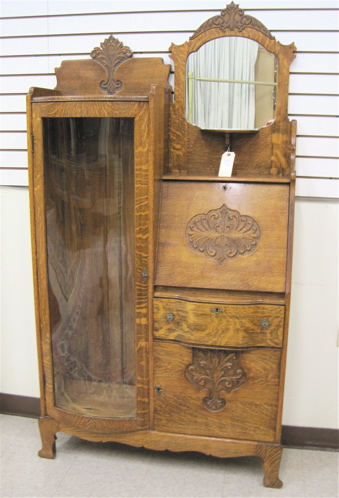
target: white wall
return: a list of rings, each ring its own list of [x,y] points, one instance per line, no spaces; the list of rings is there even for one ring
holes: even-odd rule
[[[338,428],[338,201],[331,198],[338,197],[338,146],[337,93],[338,79],[337,36],[333,31],[337,26],[337,1],[269,1],[243,0],[239,5],[260,20],[284,43],[295,41],[299,51],[292,67],[289,103],[290,117],[298,120],[297,163],[297,190],[291,319],[283,423],[287,425],[329,428]],[[25,139],[24,95],[31,85],[54,87],[53,68],[71,53],[87,54],[111,32],[124,31],[118,38],[138,52],[137,56],[150,55],[156,49],[169,62],[167,50],[171,42],[183,43],[201,22],[225,7],[225,0],[169,1],[78,1],[43,0],[35,1],[1,0],[3,20],[1,26],[3,39],[2,79],[0,125],[0,174],[4,186],[0,187],[1,205],[1,368],[0,391],[5,393],[39,397],[32,283]],[[136,14],[64,17],[68,13],[115,12],[140,11]],[[142,14],[142,10],[158,10],[157,14]],[[71,36],[74,30],[91,34]],[[195,11],[182,14],[178,11],[184,9]],[[196,9],[215,10],[197,13]],[[166,8],[174,12],[163,13]]]
[[[339,301],[338,288],[338,229],[339,223],[338,200],[305,199],[296,200],[294,247],[293,255],[292,294],[285,392],[283,423],[289,425],[311,427],[338,428],[338,305]]]
[[[37,351],[35,339],[35,330],[30,237],[28,191],[27,187],[4,187],[0,187],[1,226],[1,308],[0,327],[1,363],[0,392],[36,397],[39,395],[37,357]]]

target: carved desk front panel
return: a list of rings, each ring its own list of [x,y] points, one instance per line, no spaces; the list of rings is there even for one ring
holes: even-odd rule
[[[275,185],[217,182],[165,181],[163,186],[156,285],[163,285],[217,289],[226,289],[271,292],[285,292],[285,282],[289,189],[287,185]]]

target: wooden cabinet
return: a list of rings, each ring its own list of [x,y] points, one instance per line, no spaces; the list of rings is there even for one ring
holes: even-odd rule
[[[246,15],[232,2],[221,14],[206,21],[184,45],[170,47],[175,73],[175,97],[172,103],[168,82],[169,68],[158,58],[132,58],[131,51],[112,36],[92,51],[90,60],[66,61],[56,71],[58,84],[55,90],[32,88],[28,97],[28,116],[32,236],[41,395],[40,427],[43,446],[39,456],[55,457],[55,433],[62,431],[93,441],[116,441],[158,450],[199,451],[221,457],[258,456],[264,461],[264,486],[280,487],[281,425],[290,297],[295,172],[294,168],[296,125],[287,118],[289,64],[294,58],[295,45],[282,46],[258,20]],[[187,60],[212,41],[233,44],[232,53],[245,48],[257,57],[264,51],[259,70],[241,82],[234,67],[228,67],[229,75],[216,80],[233,95],[226,108],[228,122],[237,123],[230,130],[218,125],[199,127],[202,112],[218,115],[208,98],[214,92],[198,93],[193,80],[216,83],[215,77],[194,74]],[[226,149],[235,153],[233,172],[229,177],[218,176],[220,160]],[[273,72],[266,78],[262,61],[267,60]],[[253,129],[264,115],[272,119]],[[249,129],[247,113],[253,114],[253,127]],[[269,109],[257,109],[262,97]],[[236,63],[245,69],[248,59]]]

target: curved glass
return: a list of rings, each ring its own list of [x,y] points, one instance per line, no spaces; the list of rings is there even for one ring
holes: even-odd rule
[[[276,86],[276,57],[255,41],[242,37],[222,37],[210,41],[201,46],[196,52],[192,52],[187,59],[186,68],[186,120],[202,129],[225,130],[254,130],[271,123],[275,116]]]
[[[47,232],[49,297],[54,379],[55,406],[71,412],[91,416],[118,418],[136,417],[135,340],[135,316],[134,211],[134,120],[130,118],[43,118],[44,139],[45,209]]]

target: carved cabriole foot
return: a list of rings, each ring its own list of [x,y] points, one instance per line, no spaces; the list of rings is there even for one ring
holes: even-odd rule
[[[282,453],[282,446],[259,445],[256,455],[263,459],[263,468],[265,473],[263,482],[265,487],[277,488],[281,488],[283,485],[282,481],[279,478],[279,470]]]
[[[39,425],[40,433],[42,444],[42,448],[39,452],[38,455],[43,458],[53,459],[55,458],[56,448],[55,442],[57,438],[56,437],[56,433],[59,429],[58,423],[54,420],[50,418],[46,417],[39,418]]]

